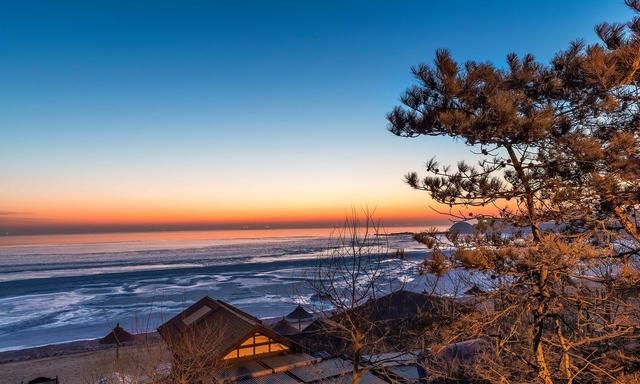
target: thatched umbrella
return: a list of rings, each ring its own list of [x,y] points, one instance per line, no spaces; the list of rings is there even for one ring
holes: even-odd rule
[[[290,335],[295,334],[299,332],[299,330],[289,324],[289,322],[284,318],[286,317],[282,317],[282,319],[277,322],[273,327],[272,330],[276,332],[281,335]]]
[[[314,318],[314,315],[305,310],[301,305],[298,305],[293,311],[286,316],[287,319],[292,320],[297,320],[298,324],[298,330],[300,330],[301,326],[301,321],[305,320],[309,320]]]
[[[294,320],[304,320],[313,318],[314,316],[303,308],[301,305],[298,305],[293,311],[286,316],[286,318]]]
[[[122,328],[118,323],[109,334],[108,334],[99,341],[102,344],[115,344],[120,345],[126,342],[133,340],[134,336]]]

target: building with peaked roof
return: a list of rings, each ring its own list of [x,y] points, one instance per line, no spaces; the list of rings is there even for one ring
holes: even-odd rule
[[[384,340],[384,342],[375,342],[377,353],[383,350],[412,349],[411,340],[407,338],[406,334],[425,326],[447,321],[448,310],[454,305],[462,306],[451,299],[405,290],[399,290],[389,294],[371,299],[359,306],[343,312],[336,313],[326,318],[320,317],[314,321],[299,333],[291,336],[299,345],[311,350],[323,350],[335,355],[351,354],[351,347],[350,336],[344,332],[340,324],[359,323],[368,328],[367,335],[372,340]],[[369,354],[374,351],[364,351]]]
[[[370,300],[351,310],[361,312],[371,321],[375,322],[399,320],[416,317],[421,313],[434,311],[439,306],[447,300],[434,296],[403,289]],[[337,314],[333,318],[339,318],[342,314]]]
[[[167,344],[175,359],[192,358],[196,356],[205,356],[213,365],[226,365],[233,362],[251,359],[257,356],[265,356],[281,354],[298,348],[288,339],[263,326],[260,320],[222,301],[213,299],[207,296],[192,305],[159,327],[158,331]]]

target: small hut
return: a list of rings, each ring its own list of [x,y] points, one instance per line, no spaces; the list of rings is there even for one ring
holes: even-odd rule
[[[133,340],[134,336],[122,328],[119,323],[118,323],[109,334],[108,334],[99,341],[102,344],[115,344],[120,345],[127,342]]]
[[[289,323],[285,318],[286,317],[282,317],[282,319],[277,322],[272,328],[272,330],[279,334],[284,336],[296,334],[300,331],[291,325]]]

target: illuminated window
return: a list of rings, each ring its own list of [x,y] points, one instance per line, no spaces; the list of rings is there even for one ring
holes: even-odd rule
[[[258,333],[242,342],[239,348],[232,351],[225,356],[224,360],[260,355],[275,352],[288,350],[288,347],[268,337]]]
[[[255,348],[255,353],[256,355],[270,352],[269,344],[265,344],[263,345],[256,345]]]
[[[223,358],[224,360],[233,359],[238,357],[238,350],[234,350],[229,353]]]
[[[268,343],[271,341],[268,337],[258,334],[256,334],[255,337],[255,344]]]
[[[289,349],[287,347],[279,343],[275,343],[271,344],[271,352],[285,350]]]

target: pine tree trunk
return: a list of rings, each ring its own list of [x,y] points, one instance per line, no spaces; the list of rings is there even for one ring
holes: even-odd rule
[[[563,350],[561,362],[560,367],[564,374],[567,380],[567,384],[572,384],[573,382],[572,365],[571,358],[569,354],[569,346],[563,334],[562,329],[562,325],[560,321],[556,320],[557,333],[559,338],[560,344]]]
[[[546,384],[554,384],[549,370],[546,361],[541,343],[538,343],[536,350],[536,360],[538,367],[538,375],[542,380]]]
[[[544,317],[547,310],[547,300],[549,296],[546,285],[549,272],[549,268],[546,264],[542,264],[539,271],[538,278],[538,286],[540,298],[535,311],[534,322],[535,335],[533,340],[533,344],[536,361],[538,368],[538,375],[545,384],[553,384],[552,378],[546,361],[542,341],[542,337],[544,333]]]
[[[525,172],[511,144],[506,144],[505,146],[511,160],[512,164],[525,191],[525,198],[527,209],[527,214],[529,219],[529,223],[534,241],[539,243],[540,239],[539,227],[537,227],[535,211],[534,193],[531,187],[529,178]]]
[[[361,380],[362,373],[358,368],[357,372],[355,369],[354,372],[352,374],[352,378],[351,383],[354,384],[359,384]]]

